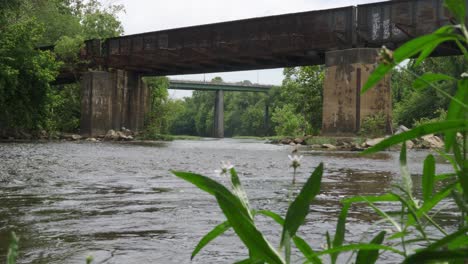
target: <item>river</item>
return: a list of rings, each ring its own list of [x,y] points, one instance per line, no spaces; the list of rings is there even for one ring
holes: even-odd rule
[[[13,229],[20,237],[20,263],[85,263],[86,256],[94,255],[94,263],[189,263],[191,253],[201,237],[225,218],[212,197],[171,174],[169,170],[190,171],[207,175],[228,184],[227,178],[216,175],[215,170],[220,168],[221,161],[229,161],[235,165],[254,208],[274,210],[284,216],[288,205],[288,192],[292,187],[297,192],[315,167],[322,161],[325,165],[321,192],[314,203],[304,225],[298,232],[316,249],[325,243],[325,231],[334,234],[340,199],[356,195],[383,194],[399,181],[398,152],[385,152],[369,156],[362,156],[355,152],[319,151],[302,148],[299,154],[304,156],[301,166],[298,170],[296,186],[291,187],[292,173],[287,155],[291,152],[292,147],[274,145],[255,140],[221,139],[203,139],[205,140],[144,143],[98,143],[84,142],[0,143],[0,261],[5,259],[9,234]],[[191,263],[231,263],[247,256],[246,250],[232,232],[228,232],[201,251]],[[388,227],[365,206],[352,206],[348,220],[346,241],[368,241],[377,230]],[[409,166],[416,186],[420,185],[422,162],[428,151],[409,151]],[[280,235],[280,228],[269,219],[258,216],[258,226],[276,246]],[[440,220],[444,226],[455,226],[455,221],[449,210],[444,210]],[[437,172],[451,171],[449,165],[439,159]],[[393,263],[392,257],[384,256],[382,262]],[[387,206],[386,210],[399,210]]]

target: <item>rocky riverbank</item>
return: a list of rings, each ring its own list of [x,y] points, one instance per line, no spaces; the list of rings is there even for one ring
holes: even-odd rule
[[[301,145],[308,146],[315,149],[342,150],[351,151],[361,151],[374,146],[383,141],[386,137],[371,138],[355,137],[335,137],[313,136],[305,136],[301,137],[286,137],[281,139],[271,140],[270,143],[275,144],[279,144],[295,146],[299,146]],[[406,142],[407,149],[442,149],[444,146],[444,141],[437,135],[430,134],[414,140],[410,140]],[[394,134],[398,134],[408,130],[409,129],[401,125],[398,130]]]
[[[92,142],[107,141],[131,141],[135,139],[138,135],[138,133],[122,127],[121,131],[110,130],[104,135],[100,135],[96,137],[84,137],[78,134],[70,133],[62,133],[58,132],[48,133],[45,131],[41,131],[32,133],[28,133],[23,131],[17,131],[6,133],[0,134],[0,141],[20,141],[43,140],[50,140],[73,141],[88,141]]]

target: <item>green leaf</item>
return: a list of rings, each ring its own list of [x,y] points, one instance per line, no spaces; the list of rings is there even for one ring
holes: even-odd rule
[[[409,170],[407,164],[406,148],[406,144],[404,143],[401,148],[399,161],[400,159],[400,170],[402,178],[402,186],[404,191],[408,196],[408,198],[412,198],[412,194],[413,184]]]
[[[450,76],[443,74],[429,73],[425,73],[413,82],[413,88],[417,89],[421,89],[425,88],[430,85],[441,81],[457,81],[456,79]]]
[[[329,249],[323,251],[317,252],[317,255],[322,255],[334,253],[338,252],[342,252],[360,250],[381,250],[390,251],[396,253],[400,255],[404,255],[404,253],[392,247],[387,246],[383,245],[373,244],[360,243],[356,244],[351,244],[338,247]]]
[[[227,231],[231,227],[228,221],[226,221],[218,225],[212,230],[203,237],[197,245],[192,253],[191,258],[192,260],[198,253],[198,252],[210,242],[217,237]]]
[[[303,253],[304,257],[306,257],[309,262],[314,263],[322,263],[320,259],[305,241],[300,237],[296,235],[293,237],[293,241],[298,249]],[[255,214],[261,214],[271,218],[276,222],[282,226],[283,226],[284,222],[284,219],[279,215],[271,211],[265,210],[260,210],[255,212],[257,213]]]
[[[320,190],[321,180],[323,172],[323,163],[320,164],[314,171],[305,184],[296,198],[291,204],[288,209],[285,220],[280,244],[280,248],[284,245],[285,239],[287,239],[286,233],[288,233],[289,237],[293,237],[297,231],[300,225],[304,222],[305,218],[309,211],[309,205],[313,200]]]
[[[240,207],[237,203],[233,203],[232,200],[220,194],[215,194],[216,198],[221,209],[236,233],[255,258],[256,259],[261,259],[269,263],[274,263],[272,264],[280,263],[280,264],[284,263],[278,252],[274,249],[262,234],[255,226],[253,222],[247,214],[239,212]]]
[[[264,261],[260,260],[253,260],[249,258],[250,259],[246,259],[236,262],[234,263],[236,264],[264,264]]]
[[[259,210],[254,213],[258,214],[261,214],[267,216],[271,218],[276,222],[282,226],[284,225],[284,219],[279,215],[271,211],[267,210]]]
[[[369,77],[366,83],[361,90],[361,94],[365,93],[369,89],[376,85],[394,66],[399,64],[404,60],[412,57],[417,54],[440,44],[447,41],[454,41],[460,38],[456,34],[448,33],[441,33],[444,32],[448,32],[449,27],[446,26],[436,33],[431,34],[422,36],[409,41],[404,44],[396,50],[393,54],[394,60],[394,64],[380,64]]]
[[[333,248],[341,246],[343,243],[345,235],[346,227],[345,228],[346,220],[347,216],[350,205],[351,204],[344,204],[338,219],[335,235],[334,239],[332,243]],[[331,259],[332,263],[336,263],[339,253],[335,253],[331,254]]]
[[[9,246],[7,257],[7,264],[15,264],[18,254],[18,244],[19,240],[15,233],[16,232],[11,232],[11,237],[12,239]]]
[[[253,217],[250,212],[250,207],[248,198],[246,193],[242,185],[235,169],[231,168],[230,170],[232,186],[233,186],[233,193],[238,196],[238,197],[246,209],[252,219],[253,219]]]
[[[455,187],[457,183],[453,183],[446,186],[441,190],[432,196],[429,200],[425,201],[423,205],[416,211],[416,218],[420,218],[421,217],[425,214],[427,213],[442,200],[450,195],[452,191]],[[415,223],[415,219],[412,218],[414,217],[409,217],[406,224],[408,226],[412,225]]]
[[[297,236],[296,235],[293,239],[294,242],[296,246],[306,258],[310,263],[319,264],[323,263],[322,262],[321,260],[308,244],[301,238]]]
[[[360,250],[357,255],[356,260],[356,264],[372,264],[376,262],[379,256],[379,250]],[[370,244],[374,244],[381,245],[383,242],[386,233],[385,231],[381,231],[378,235],[371,240]]]
[[[402,230],[401,226],[391,217],[386,213],[384,212],[373,204],[372,202],[368,201],[366,201],[370,207],[374,209],[374,211],[382,217],[389,222],[396,228],[398,232],[401,232]]]
[[[404,264],[421,263],[433,263],[437,261],[443,261],[466,260],[468,257],[468,249],[459,249],[457,250],[432,251],[422,251],[414,254],[405,259]]]
[[[366,202],[390,202],[399,201],[397,197],[394,194],[390,193],[386,193],[386,194],[378,196],[358,196],[352,197],[342,200],[342,203],[347,203]]]
[[[423,198],[424,202],[429,201],[429,200],[432,196],[434,187],[435,177],[435,160],[433,155],[428,155],[424,161],[423,173],[422,180],[422,184]]]
[[[466,226],[451,234],[446,236],[439,240],[426,247],[423,251],[433,251],[440,248],[444,247],[450,243],[451,242],[459,238],[460,237],[464,237],[468,231],[468,226]],[[468,245],[464,244],[466,245],[458,245],[461,246],[468,246]]]
[[[466,4],[465,1],[461,0],[445,0],[444,3],[444,4],[450,11],[455,17],[459,23],[465,23]]]
[[[218,204],[236,233],[252,254],[257,259],[263,259],[271,263],[285,263],[261,233],[255,226],[249,211],[240,200],[240,198],[232,193],[225,187],[221,184],[205,176],[186,172],[179,172],[173,171],[172,173],[181,178],[193,184],[199,188],[215,196],[218,202]]]
[[[420,137],[426,135],[448,131],[455,131],[468,126],[468,120],[452,120],[450,121],[445,121],[429,123],[421,125],[415,128],[405,132],[387,138],[376,145],[362,152],[362,154],[367,154],[374,153],[387,148],[394,145],[405,142],[405,141],[415,139]]]
[[[461,104],[454,100],[451,100],[448,110],[447,115],[447,120],[465,119],[466,112]],[[456,93],[454,97],[459,101],[463,102],[464,104],[468,104],[468,79],[463,79],[458,82],[458,88]],[[456,140],[456,135],[457,131],[447,131],[445,134],[445,146],[447,153],[451,149]],[[468,130],[468,128],[464,127],[465,130]]]

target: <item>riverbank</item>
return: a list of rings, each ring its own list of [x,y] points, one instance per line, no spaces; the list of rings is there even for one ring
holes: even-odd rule
[[[122,129],[122,131],[109,130],[106,134],[95,137],[84,137],[77,134],[65,133],[49,133],[43,132],[32,134],[22,132],[14,134],[16,136],[0,137],[0,142],[19,142],[40,141],[44,142],[51,141],[86,141],[90,142],[113,141],[132,141],[136,142],[159,141],[190,140],[200,140],[204,138],[198,136],[180,135],[149,134],[136,132],[126,129]],[[305,146],[315,149],[337,150],[350,151],[362,151],[377,144],[386,138],[385,137],[375,138],[358,137],[322,136],[313,136],[312,135],[299,137],[277,136],[264,137],[246,136],[237,136],[232,139],[249,139],[265,141],[270,144],[284,145],[288,145],[296,147]],[[408,149],[440,149],[444,147],[444,142],[440,137],[433,135],[428,135],[419,139],[405,142]]]

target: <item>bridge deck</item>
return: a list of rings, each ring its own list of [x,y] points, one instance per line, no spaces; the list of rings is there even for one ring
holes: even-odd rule
[[[268,92],[272,87],[272,85],[260,85],[256,84],[250,85],[245,85],[233,83],[225,83],[227,82],[219,83],[201,82],[197,81],[175,80],[170,80],[169,89],[190,90],[203,90],[214,91],[218,90],[229,91],[257,92]]]

